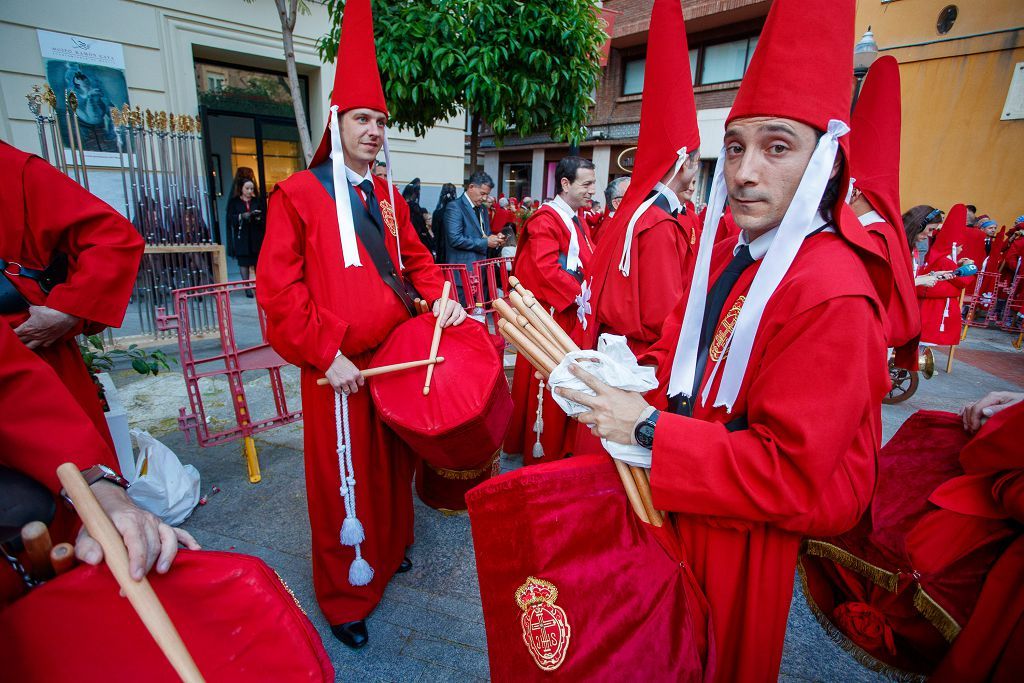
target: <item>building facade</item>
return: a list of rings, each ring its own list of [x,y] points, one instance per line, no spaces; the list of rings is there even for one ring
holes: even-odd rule
[[[748,65],[770,5],[766,0],[682,0],[700,129],[702,169],[698,177],[698,198],[706,197],[714,164],[722,145],[724,121]],[[600,193],[611,179],[630,173],[638,136],[647,38],[653,0],[606,0],[601,6],[612,27],[608,59],[597,86],[586,138],[579,148],[580,155],[595,161]],[[552,141],[546,133],[525,138],[507,137],[499,148],[491,135],[485,134],[481,142],[484,169],[495,179],[499,192],[518,197],[546,198],[555,195],[554,172],[558,160],[570,152],[568,144]]]
[[[858,34],[871,27],[881,55],[891,54],[899,61],[902,86],[901,200],[904,210],[919,204],[929,204],[946,210],[955,203],[972,203],[999,223],[1011,226],[1015,217],[1024,213],[1020,160],[1024,150],[1024,5],[1018,0],[975,0],[953,3],[946,0],[860,0],[857,5]]]
[[[57,92],[72,72],[83,71],[95,86],[97,119],[93,145],[85,154],[91,190],[123,212],[126,203],[110,121],[101,121],[104,112],[123,103],[146,110],[201,116],[206,148],[204,162],[216,206],[212,213],[222,224],[233,177],[240,166],[253,169],[263,191],[304,165],[285,70],[280,23],[274,4],[268,0],[248,4],[240,0],[207,0],[202,3],[184,0],[95,0],[91,2],[35,0],[0,4],[0,138],[26,151],[40,153],[41,143],[25,98],[32,88],[49,81]],[[442,183],[456,181],[463,173],[463,116],[429,130],[426,136],[417,140],[411,133],[389,129],[394,181],[400,187],[415,177],[421,178],[425,206],[437,196]],[[298,72],[313,146],[317,145],[325,125],[335,65],[322,63],[315,49],[316,39],[327,30],[329,18],[322,3],[310,2],[310,14],[298,16],[294,39]]]

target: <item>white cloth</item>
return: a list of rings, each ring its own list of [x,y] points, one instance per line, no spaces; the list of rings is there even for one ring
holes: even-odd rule
[[[790,267],[805,237],[819,227],[814,225],[819,203],[828,181],[839,147],[839,138],[850,130],[843,121],[831,120],[824,135],[820,138],[804,172],[802,179],[752,282],[730,338],[727,342],[728,355],[724,357],[721,382],[714,403],[715,407],[724,406],[730,413],[737,398],[746,371],[755,337],[766,305]],[[728,191],[724,179],[725,150],[724,146],[717,163],[709,200],[707,217],[689,293],[684,319],[673,363],[668,393],[689,395],[694,385],[698,349],[708,290],[711,256],[718,225],[722,215]],[[707,400],[711,385],[709,381],[701,397],[702,404]]]
[[[578,218],[576,213],[560,196],[556,196],[554,199],[547,203],[562,219],[569,233],[570,239],[569,249],[567,255],[566,269],[572,271],[579,271],[582,267],[582,263],[579,257],[580,248],[577,230],[573,222],[573,218]]]
[[[343,147],[341,141],[338,114],[338,106],[331,106],[330,120],[332,176],[335,193],[336,212],[339,226],[343,258],[345,267],[362,267],[355,231],[350,195],[348,189],[348,175],[350,171],[345,164]]]
[[[556,394],[554,389],[559,387],[576,390],[591,395],[596,395],[585,383],[571,374],[569,367],[573,362],[608,385],[624,390],[645,393],[656,388],[658,384],[654,367],[641,367],[627,345],[625,337],[605,333],[600,336],[596,351],[587,350],[569,353],[549,376],[548,383],[557,404],[571,417],[589,411],[587,407]],[[640,446],[618,444],[602,439],[602,445],[615,458],[633,465],[650,467],[651,451]]]
[[[625,277],[629,276],[631,268],[631,250],[635,226],[641,216],[653,205],[660,193],[665,195],[671,206],[677,205],[681,208],[678,198],[675,194],[669,190],[665,184],[659,181],[655,186],[656,194],[644,201],[633,214],[628,223],[624,241],[622,254],[620,258],[619,271]],[[677,158],[668,181],[671,182],[680,170],[687,156],[687,149],[685,146],[677,150]],[[675,205],[672,204],[675,199]]]

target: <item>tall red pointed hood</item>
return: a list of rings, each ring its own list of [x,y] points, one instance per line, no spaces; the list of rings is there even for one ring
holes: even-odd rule
[[[371,0],[348,0],[345,5],[339,39],[335,76],[330,105],[339,107],[339,113],[356,108],[367,108],[388,113],[380,77],[375,48]],[[331,147],[328,127],[325,132],[309,166],[316,166],[329,158]]]
[[[957,245],[958,251],[957,260],[961,257],[967,238],[966,218],[967,214],[965,204],[956,204],[948,211],[944,222],[928,252],[926,260],[929,265],[943,256],[952,258],[952,252],[953,244]]]
[[[824,132],[831,119],[848,123],[852,92],[855,0],[774,0],[755,51],[726,122],[726,126],[735,119],[758,116],[773,116],[795,119]]]
[[[699,149],[700,141],[690,68],[689,53],[681,4],[678,0],[655,0],[652,11],[647,48],[638,146],[632,179],[622,202],[607,226],[602,228],[602,235],[593,258],[591,270],[595,275],[593,287],[595,306],[600,306],[601,297],[621,298],[616,285],[626,286],[626,279],[617,272],[627,239],[633,240],[628,225],[655,186],[680,160],[680,150],[689,154]],[[605,304],[630,308],[630,302],[610,302],[605,298]]]
[[[880,58],[872,65],[864,81],[852,118],[850,138],[850,165],[855,187],[861,191],[880,215],[892,226],[901,226],[899,182],[900,157],[901,112],[900,76],[897,60],[889,55]]]
[[[678,0],[655,0],[652,11],[647,47],[638,146],[631,182],[623,201],[616,213],[623,220],[628,221],[653,188],[677,162],[679,150],[685,148],[688,154],[698,150],[700,142],[685,26],[681,4]]]

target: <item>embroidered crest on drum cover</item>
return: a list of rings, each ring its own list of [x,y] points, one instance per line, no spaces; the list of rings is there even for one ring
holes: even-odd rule
[[[394,210],[391,204],[386,200],[381,200],[379,204],[383,219],[386,226],[392,235],[396,237],[398,236],[398,229],[397,222]]]
[[[716,330],[709,351],[709,357],[712,362],[719,362],[723,356],[727,354],[727,346],[730,339],[738,317],[746,297],[741,295],[726,314]]]
[[[523,611],[520,618],[523,640],[537,666],[544,671],[553,671],[559,668],[565,660],[571,635],[571,629],[566,612],[559,606],[555,604],[559,592],[555,585],[547,581],[531,576],[516,590],[515,598],[518,605]]]

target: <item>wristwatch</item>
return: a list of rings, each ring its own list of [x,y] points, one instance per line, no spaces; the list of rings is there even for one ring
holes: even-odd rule
[[[91,485],[101,480],[105,480],[124,489],[128,489],[131,485],[128,481],[111,468],[101,464],[97,464],[80,472],[87,485]],[[66,492],[63,488],[59,494],[69,505],[73,505],[71,499],[67,496]]]
[[[655,430],[656,424],[662,411],[654,410],[643,419],[638,422],[634,429],[634,438],[639,445],[644,448],[649,449],[653,448]]]

